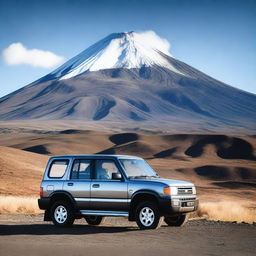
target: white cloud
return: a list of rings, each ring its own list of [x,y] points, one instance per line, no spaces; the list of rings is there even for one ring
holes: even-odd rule
[[[11,65],[16,65],[25,64],[33,66],[33,67],[52,68],[63,63],[65,61],[65,57],[59,56],[49,51],[47,51],[36,49],[27,49],[23,44],[18,42],[19,43],[14,43],[9,45],[8,47],[3,50],[3,58],[6,64]]]
[[[146,47],[155,48],[168,55],[170,55],[169,48],[170,50],[170,44],[167,39],[162,38],[159,36],[153,31],[149,30],[150,31],[144,31],[133,33],[136,35],[136,39],[142,42],[144,47]]]

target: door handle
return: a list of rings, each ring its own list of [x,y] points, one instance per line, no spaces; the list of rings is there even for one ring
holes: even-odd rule
[[[73,186],[73,183],[69,183],[66,185],[70,186]]]
[[[93,184],[92,187],[95,188],[99,188],[100,186],[100,184]]]

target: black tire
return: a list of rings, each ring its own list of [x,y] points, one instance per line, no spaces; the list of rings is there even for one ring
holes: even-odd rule
[[[188,220],[188,214],[185,214],[176,216],[169,217],[165,217],[164,219],[165,223],[169,226],[183,226]]]
[[[75,219],[74,215],[74,211],[72,206],[69,202],[65,201],[57,201],[52,205],[51,210],[51,219],[55,226],[62,227],[69,227],[73,224]]]
[[[140,229],[156,229],[161,226],[163,219],[157,206],[157,204],[151,201],[146,201],[139,203],[136,209],[135,218],[137,224]]]
[[[104,217],[100,216],[87,216],[85,217],[84,217],[86,221],[89,225],[99,225],[103,223],[105,219]]]

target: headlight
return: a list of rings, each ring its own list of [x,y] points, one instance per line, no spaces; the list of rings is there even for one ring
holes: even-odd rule
[[[192,188],[192,193],[195,194],[196,194],[196,187],[194,185]]]
[[[163,192],[165,195],[177,195],[178,194],[178,190],[177,187],[171,187],[167,186],[169,187],[164,187]]]
[[[176,187],[171,187],[171,195],[178,195],[178,188]]]

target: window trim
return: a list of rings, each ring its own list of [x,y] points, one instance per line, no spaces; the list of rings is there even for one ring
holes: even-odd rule
[[[72,164],[69,176],[69,180],[80,181],[88,181],[92,180],[92,175],[93,171],[92,173],[93,167],[93,160],[91,159],[79,158],[75,158],[72,163]],[[89,163],[90,169],[90,178],[88,179],[79,179],[80,165],[80,161],[84,161],[82,160],[89,161],[90,165]],[[79,164],[78,177],[75,179],[72,178],[73,168],[75,164],[75,161],[79,161]]]
[[[47,175],[49,179],[62,179],[65,175],[67,171],[70,161],[69,159],[53,159],[50,164]],[[67,162],[66,168],[64,173],[63,176],[59,177],[54,177],[50,176],[51,169],[53,164],[56,162],[62,162],[60,161],[64,162],[63,161]]]

